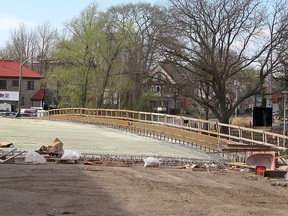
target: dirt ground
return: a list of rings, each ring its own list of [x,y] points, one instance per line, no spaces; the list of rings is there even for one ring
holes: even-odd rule
[[[144,168],[143,165],[134,165],[130,167],[117,167],[97,166],[78,164],[65,164],[47,163],[43,165],[7,164],[0,165],[0,216],[20,216],[24,215],[41,216],[72,215],[86,216],[105,215],[141,216],[180,215],[184,216],[199,215],[223,216],[242,215],[288,215],[288,188],[286,180],[275,181],[260,177],[252,173],[247,173],[232,171],[194,171],[177,167]]]

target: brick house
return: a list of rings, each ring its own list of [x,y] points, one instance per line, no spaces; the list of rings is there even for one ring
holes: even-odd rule
[[[0,104],[7,104],[11,106],[11,111],[16,112],[18,108],[19,88],[20,64],[13,60],[0,60]],[[41,86],[41,80],[45,77],[41,75],[30,69],[25,66],[22,66],[22,70],[21,91],[21,108],[39,107],[43,107],[44,95],[44,90]]]

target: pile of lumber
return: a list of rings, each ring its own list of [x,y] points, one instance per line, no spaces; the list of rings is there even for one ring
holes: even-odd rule
[[[58,157],[45,157],[47,162],[55,162],[57,164],[78,164],[79,162],[79,160],[77,159],[62,159]]]
[[[5,148],[14,147],[13,143],[9,142],[0,142],[0,148]]]
[[[262,152],[279,151],[279,147],[275,145],[267,144],[246,144],[229,140],[223,139],[219,139],[218,145],[220,151],[225,152],[231,153],[234,152]]]
[[[110,161],[94,159],[89,159],[84,162],[85,165],[101,166],[118,167],[130,167],[132,166],[132,162],[130,161],[111,161],[110,159]]]
[[[18,149],[16,148],[14,148],[6,152],[0,153],[0,164],[14,164],[15,162],[15,158],[20,155],[24,153],[24,151],[23,151],[16,153],[14,152]]]

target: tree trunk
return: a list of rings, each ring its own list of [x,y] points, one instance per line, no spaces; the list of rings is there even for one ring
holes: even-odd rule
[[[226,112],[224,111],[220,119],[220,122],[225,124],[229,124],[230,123],[229,120],[231,115],[226,111]],[[222,126],[221,125],[221,129],[220,132],[226,134],[228,134],[229,130],[228,132],[228,127]]]

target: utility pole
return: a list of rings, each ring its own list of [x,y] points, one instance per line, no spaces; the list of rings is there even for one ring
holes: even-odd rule
[[[284,117],[283,122],[284,120],[283,127],[283,135],[286,136],[286,97],[288,93],[288,91],[282,91],[284,98],[284,114],[283,119]],[[284,137],[283,142],[283,147],[285,147],[285,143],[286,141]]]
[[[237,104],[239,91],[240,82],[238,80],[234,80],[234,84],[236,87],[236,95],[235,99],[236,97],[235,101]],[[236,106],[235,113],[235,117],[237,117],[238,113],[238,106]]]
[[[28,57],[27,59],[23,61],[20,65],[19,77],[18,92],[18,111],[16,117],[20,117],[21,115],[21,92],[22,76],[22,68],[25,63],[30,59]]]

